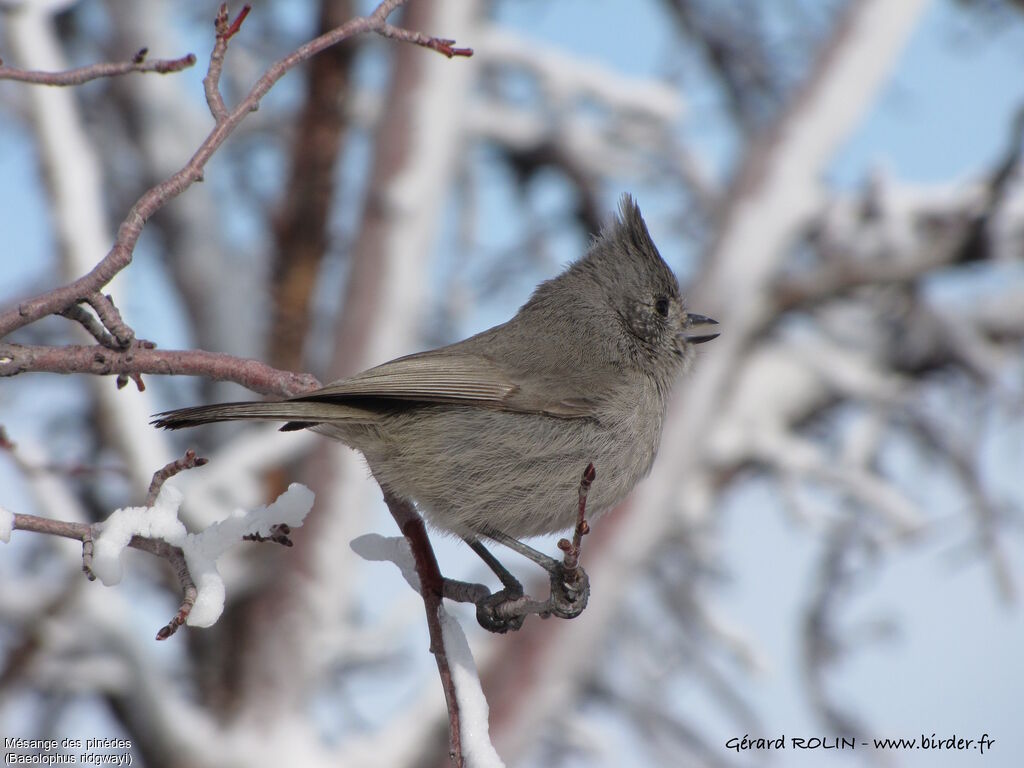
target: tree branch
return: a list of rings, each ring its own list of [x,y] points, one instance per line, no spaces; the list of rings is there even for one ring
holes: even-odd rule
[[[420,593],[424,604],[430,640],[430,651],[434,654],[445,696],[449,719],[449,755],[456,766],[463,766],[460,713],[455,687],[444,641],[439,613],[442,609],[444,582],[422,519],[409,501],[396,496],[385,486],[381,484],[385,502],[395,521],[408,542],[414,558],[420,583]]]
[[[147,346],[145,341],[120,351],[99,346],[76,346],[50,347],[0,343],[0,378],[27,372],[44,372],[64,374],[85,373],[97,375],[123,375],[132,376],[144,374],[201,376],[217,381],[232,381],[260,394],[289,397],[320,387],[319,381],[313,375],[279,370],[255,360],[199,350],[160,350]]]
[[[163,74],[179,72],[194,65],[196,61],[195,55],[191,53],[176,59],[144,60],[149,49],[143,48],[130,61],[111,63],[99,63],[59,72],[48,72],[32,70],[26,70],[0,65],[0,80],[9,80],[35,84],[55,86],[76,86],[99,78],[112,77],[135,72],[140,73],[156,73]]]
[[[251,5],[245,4],[235,20],[229,23],[228,5],[224,2],[219,8],[215,19],[216,41],[211,54],[207,75],[203,80],[204,90],[209,108],[217,125],[227,119],[228,112],[219,89],[219,83],[229,40],[239,31],[244,20],[248,15],[251,9]]]
[[[308,42],[272,64],[253,86],[245,98],[232,110],[222,117],[186,164],[169,178],[151,188],[139,198],[119,226],[114,245],[102,260],[88,273],[70,284],[24,301],[0,315],[0,338],[47,315],[58,313],[85,297],[96,293],[132,261],[135,246],[148,219],[158,210],[202,178],[206,164],[247,115],[257,109],[263,97],[288,71],[325,49],[357,35],[385,29],[387,17],[407,0],[383,0],[369,16],[356,18]],[[420,44],[413,34],[399,37]],[[229,29],[235,30],[242,14]],[[217,38],[226,40],[230,34]]]

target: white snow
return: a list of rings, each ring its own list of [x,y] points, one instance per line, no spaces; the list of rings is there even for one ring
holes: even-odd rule
[[[465,764],[474,768],[497,768],[505,765],[490,742],[488,720],[489,708],[481,686],[477,668],[462,627],[441,605],[438,616],[442,631],[444,645],[451,672],[459,710],[461,743]],[[369,561],[389,561],[398,566],[403,576],[413,589],[419,592],[419,581],[414,562],[408,543],[404,537],[384,537],[377,534],[366,534],[353,540],[349,545],[358,555]]]
[[[294,528],[300,526],[313,505],[314,495],[306,486],[294,483],[271,504],[249,511],[237,509],[227,518],[211,525],[199,533],[188,533],[177,514],[184,496],[176,487],[165,484],[152,507],[131,507],[116,510],[101,526],[101,534],[95,539],[92,570],[107,587],[116,584],[121,580],[123,552],[134,535],[163,540],[182,549],[192,578],[197,588],[197,598],[186,623],[192,626],[211,626],[224,610],[225,585],[217,569],[217,559],[246,535],[257,534],[269,536],[273,525],[284,523]]]
[[[474,768],[493,768],[505,766],[489,738],[489,708],[481,686],[477,668],[469,647],[467,639],[459,623],[441,606],[439,610],[439,617],[459,710],[461,743],[465,764]]]
[[[415,563],[407,541],[404,537],[385,537],[378,534],[366,534],[350,541],[350,546],[354,552],[365,560],[372,562],[391,562],[398,566],[407,583],[418,593],[420,592],[418,575],[415,568]]]
[[[103,522],[100,535],[95,539],[92,568],[94,573],[103,584],[110,586],[118,584],[122,576],[122,554],[134,535],[160,539],[181,547],[187,536],[187,531],[176,515],[183,498],[181,491],[165,484],[152,507],[129,507],[116,510]]]
[[[14,523],[14,514],[2,507],[0,507],[0,542],[7,543],[9,542]]]

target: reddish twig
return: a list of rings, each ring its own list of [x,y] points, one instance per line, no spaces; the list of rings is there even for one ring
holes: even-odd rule
[[[589,525],[585,518],[587,495],[596,476],[596,471],[592,462],[585,469],[580,482],[578,494],[578,506],[577,521],[571,542],[564,538],[559,540],[558,546],[564,553],[563,563],[567,576],[579,575],[579,559],[581,552],[582,537],[590,532]]]
[[[155,502],[160,490],[167,479],[185,470],[202,466],[208,463],[208,459],[197,456],[194,450],[188,449],[182,458],[172,461],[154,473],[146,498],[145,506],[152,506]]]
[[[82,373],[101,375],[188,375],[201,376],[217,381],[230,381],[238,383],[257,393],[285,397],[297,395],[319,387],[319,381],[311,375],[278,370],[259,361],[200,350],[158,350],[141,342],[127,350],[113,350],[98,346],[68,346],[60,347],[32,346],[0,343],[0,378],[26,372],[45,372],[65,374]]]
[[[442,633],[439,613],[442,609],[442,598],[446,583],[442,576],[422,519],[409,501],[396,496],[385,486],[381,485],[385,501],[392,515],[410,546],[420,583],[420,591],[426,614],[431,652],[435,657],[445,696],[449,719],[449,754],[455,766],[463,766],[460,713],[453,680]]]
[[[156,344],[149,341],[136,339],[134,332],[123,320],[111,297],[97,292],[83,298],[93,309],[96,315],[91,314],[77,303],[60,312],[61,315],[79,323],[94,337],[101,346],[119,352],[124,352],[126,359],[130,359],[135,348],[154,349]],[[133,380],[140,392],[146,389],[140,373],[134,372],[122,372],[117,375],[116,385],[119,390]]]
[[[233,22],[222,31],[218,27],[217,34],[218,38],[229,39],[239,32],[242,24],[251,10],[251,5],[245,4]],[[226,4],[221,6],[225,11],[225,20],[226,18]]]
[[[131,381],[135,383],[138,391],[141,392],[145,391],[146,386],[140,374],[136,373],[120,373],[116,379],[116,385],[117,389],[122,389]]]
[[[375,31],[381,36],[406,42],[425,47],[438,52],[449,58],[458,57],[471,57],[474,52],[472,48],[454,48],[455,40],[432,37],[419,32],[406,29],[389,24],[385,24]]]
[[[190,573],[182,550],[163,541],[144,539],[145,542],[164,546],[156,548],[165,551],[161,553],[152,552],[166,558],[175,570],[175,574],[183,591],[183,597],[176,614],[168,623],[158,631],[155,637],[157,641],[166,640],[172,635],[184,624],[196,601],[198,592]],[[133,537],[132,542],[136,539],[141,537]]]
[[[227,4],[223,3],[219,8],[214,24],[216,41],[210,57],[207,73],[203,80],[204,90],[211,113],[218,124],[226,120],[228,116],[228,111],[219,88],[219,84],[229,40],[239,31],[244,20],[251,10],[251,6],[245,5],[233,22],[229,22],[229,12]]]
[[[100,63],[60,72],[49,72],[26,70],[0,65],[0,80],[10,80],[28,83],[55,86],[76,86],[100,78],[117,76],[134,72],[167,74],[181,71],[194,65],[196,61],[195,55],[191,53],[177,59],[145,61],[147,49],[143,48],[129,61],[113,63]]]

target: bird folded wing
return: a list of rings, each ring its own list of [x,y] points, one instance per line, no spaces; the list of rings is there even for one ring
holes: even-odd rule
[[[593,412],[592,402],[572,396],[552,378],[547,386],[534,384],[523,387],[512,372],[485,356],[473,354],[453,354],[449,349],[419,353],[394,360],[292,399],[297,401],[348,402],[361,399],[385,399],[429,403],[456,403],[514,411],[537,413],[568,418],[590,416]]]

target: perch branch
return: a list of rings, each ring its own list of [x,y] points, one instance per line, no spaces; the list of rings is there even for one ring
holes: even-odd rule
[[[450,757],[456,766],[463,766],[460,714],[454,683],[444,642],[439,613],[442,609],[442,597],[445,591],[445,581],[442,576],[422,519],[409,501],[396,496],[386,486],[381,485],[385,501],[396,523],[409,544],[414,557],[420,584],[420,591],[426,614],[430,643],[430,650],[435,657],[445,697],[449,719],[449,747]]]

